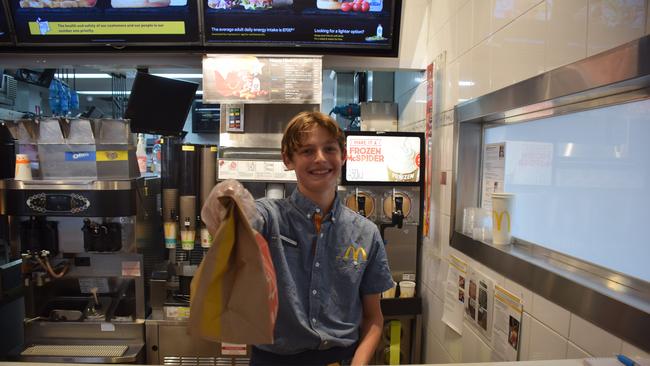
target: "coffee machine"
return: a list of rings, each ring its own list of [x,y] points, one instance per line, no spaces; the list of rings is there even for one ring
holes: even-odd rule
[[[383,296],[381,304],[385,322],[380,342],[373,363],[378,364],[411,363],[419,363],[421,346],[421,320],[422,306],[421,297],[417,296],[419,280],[419,259],[421,247],[423,203],[421,197],[423,190],[423,168],[424,135],[420,133],[388,132],[365,132],[347,131],[346,136],[347,161],[343,168],[341,182],[338,193],[343,204],[376,224],[383,240],[393,280],[397,285],[396,291],[387,291]],[[400,293],[399,285],[400,281],[412,281],[416,283],[416,297],[406,297]]]
[[[10,245],[12,256],[22,259],[21,272],[24,295],[24,342],[9,355],[16,360],[38,362],[123,363],[144,363],[145,277],[148,271],[143,257],[151,254],[149,250],[155,231],[146,228],[161,226],[150,221],[156,219],[155,204],[157,187],[156,180],[139,177],[135,159],[135,150],[127,120],[86,120],[48,119],[41,121],[8,121],[18,144],[18,152],[30,154],[30,160],[38,165],[32,170],[33,180],[0,179],[0,214],[8,220],[8,227],[5,236]]]

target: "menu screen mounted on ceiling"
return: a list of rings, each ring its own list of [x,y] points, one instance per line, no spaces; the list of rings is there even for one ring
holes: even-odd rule
[[[206,45],[256,47],[278,47],[307,49],[312,48],[322,53],[338,49],[356,53],[396,55],[401,4],[401,0],[206,0],[202,0],[204,5],[204,29]]]
[[[212,103],[242,103],[251,104],[255,103],[270,104],[321,104],[322,91],[322,59],[318,57],[259,57],[247,55],[206,55],[203,60],[203,100]]]
[[[81,44],[112,45],[127,44],[131,45],[164,44],[186,44],[199,42],[197,1],[193,0],[9,0],[14,19],[18,43],[40,45],[70,45]]]
[[[346,185],[353,184],[364,184],[419,185],[423,176],[422,152],[424,151],[424,136],[420,133],[390,132],[346,132],[346,147],[347,157],[342,174],[342,184]]]

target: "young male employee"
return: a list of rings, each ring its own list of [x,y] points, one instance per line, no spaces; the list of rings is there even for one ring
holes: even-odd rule
[[[273,344],[253,346],[250,365],[323,365],[340,362],[362,365],[370,362],[380,338],[383,326],[383,317],[380,306],[380,293],[394,286],[382,240],[375,224],[343,205],[337,196],[337,181],[346,158],[344,134],[334,120],[321,112],[301,112],[289,122],[282,139],[282,158],[287,168],[296,172],[297,188],[289,197],[282,199],[259,199],[254,203],[262,220],[254,221],[254,227],[267,239],[276,272],[279,295],[279,308]],[[204,221],[218,203],[216,197],[223,194],[225,181],[216,187],[203,209]]]

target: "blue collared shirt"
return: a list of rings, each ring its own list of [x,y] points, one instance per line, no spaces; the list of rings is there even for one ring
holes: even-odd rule
[[[336,346],[349,346],[359,340],[362,311],[362,295],[380,293],[392,287],[393,283],[382,239],[375,224],[340,203],[338,195],[330,212],[322,218],[321,231],[317,233],[312,220],[314,213],[320,213],[318,206],[295,189],[290,197],[282,199],[261,199],[256,202],[258,210],[263,218],[263,223],[257,228],[268,242],[276,273],[279,296],[279,308],[274,337],[274,345],[258,345],[260,349],[279,354],[292,354],[308,350],[326,349]]]

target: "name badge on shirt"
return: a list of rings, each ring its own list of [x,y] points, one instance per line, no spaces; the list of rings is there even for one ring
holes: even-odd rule
[[[296,241],[282,235],[280,235],[280,239],[284,242],[290,245],[290,246],[297,247],[298,245],[298,243]]]

